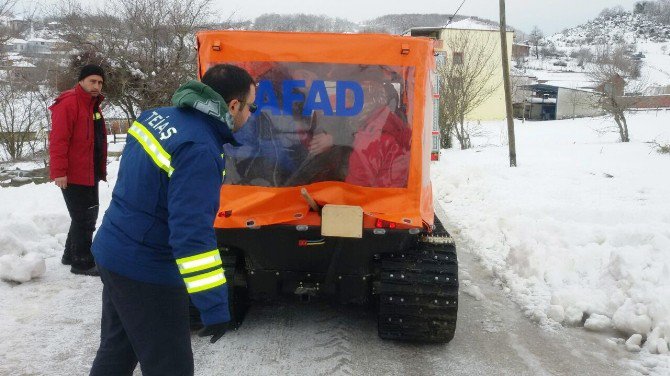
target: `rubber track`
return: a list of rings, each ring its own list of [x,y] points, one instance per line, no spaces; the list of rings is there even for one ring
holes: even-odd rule
[[[237,269],[237,257],[226,253],[222,253],[222,265],[227,282],[228,288],[228,299],[231,318],[229,325],[230,329],[237,329],[243,322],[249,304],[245,293],[244,288],[235,285],[235,279],[239,272]]]
[[[379,300],[378,309],[378,333],[381,338],[388,339],[440,343],[447,343],[453,338],[456,326],[458,303],[458,265],[456,251],[454,245],[419,243],[419,248],[403,253],[380,254],[377,259],[378,283],[377,290]]]

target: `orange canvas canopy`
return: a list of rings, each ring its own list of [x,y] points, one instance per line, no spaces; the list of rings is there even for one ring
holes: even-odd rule
[[[220,210],[215,223],[216,228],[235,228],[286,223],[314,224],[319,215],[309,211],[309,205],[299,191],[304,187],[319,205],[331,204],[360,206],[368,219],[373,218],[414,227],[432,225],[434,213],[429,169],[432,135],[432,96],[431,73],[434,67],[433,46],[429,39],[375,34],[344,34],[242,31],[206,31],[197,34],[199,77],[211,66],[221,63],[233,64],[246,68],[258,83],[256,104],[260,107],[253,124],[248,124],[235,135],[243,146],[226,153],[227,158],[232,158],[237,164],[226,162],[227,174],[221,190]],[[320,135],[320,128],[337,128],[361,120],[365,115],[369,121],[364,125],[357,125],[353,141],[349,140],[348,149],[354,152],[342,158],[333,151],[330,163],[349,173],[336,179],[324,177],[324,168],[311,174],[309,179],[294,171],[316,159],[310,153],[310,143]],[[394,164],[384,167],[388,177],[372,181],[351,176],[357,172],[366,177],[370,166],[380,166],[392,154]],[[262,167],[274,168],[272,177],[247,176],[248,172]],[[393,104],[380,109],[368,110],[368,103],[385,102]],[[373,114],[384,114],[383,121],[374,120]],[[374,149],[378,155],[371,155]]]

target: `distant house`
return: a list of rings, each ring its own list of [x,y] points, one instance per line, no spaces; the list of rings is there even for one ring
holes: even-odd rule
[[[12,19],[8,21],[8,23],[9,27],[12,32],[16,33],[20,33],[26,30],[30,27],[30,21],[25,20],[21,19]]]
[[[27,55],[33,54],[40,55],[68,52],[64,50],[65,42],[59,39],[50,39],[33,37],[28,39],[12,38],[7,41],[3,47],[4,52],[12,52]]]
[[[512,59],[524,58],[530,56],[531,46],[526,44],[514,43],[512,47]]]
[[[0,82],[8,82],[10,81],[20,85],[27,84],[38,72],[36,66],[26,59],[26,58],[15,53],[7,54],[6,58],[0,66]]]
[[[490,50],[492,54],[490,61],[496,65],[495,76],[488,81],[485,85],[497,87],[487,100],[482,103],[467,116],[467,120],[500,120],[506,117],[504,88],[502,83],[503,77],[501,43],[498,24],[488,21],[473,18],[469,18],[440,27],[418,27],[407,30],[402,34],[406,35],[427,37],[442,41],[441,46],[435,49],[444,54],[446,64],[461,64],[469,58],[469,51],[451,51],[447,42],[453,38],[463,35],[473,42],[468,44],[474,48],[483,47]],[[514,32],[508,29],[507,34],[508,50],[506,55],[511,57]]]
[[[608,94],[614,93],[618,102],[622,103],[624,108],[641,110],[650,109],[670,109],[670,85],[666,86],[655,86],[647,88],[641,93],[625,93],[625,87],[626,83],[623,77],[617,75],[610,80],[595,87],[595,90],[601,92]]]
[[[601,95],[591,90],[558,86],[539,83],[541,84],[536,84],[520,86],[521,91],[527,94],[521,102],[514,103],[514,117],[530,120],[557,120],[582,117],[598,116],[603,114],[602,110],[596,105]]]
[[[649,96],[666,95],[670,95],[670,85],[658,85],[654,86],[650,86],[644,90],[643,95]]]
[[[16,38],[12,38],[8,40],[3,48],[4,51],[7,52],[23,53],[27,51],[28,41],[27,41],[23,39]]]
[[[46,54],[50,54],[61,49],[63,41],[59,39],[52,39],[38,38],[34,37],[27,40],[26,53],[39,54],[43,55]]]

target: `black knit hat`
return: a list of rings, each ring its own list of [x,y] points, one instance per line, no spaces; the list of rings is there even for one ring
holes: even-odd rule
[[[91,64],[84,66],[81,70],[79,76],[78,81],[81,81],[87,77],[93,75],[97,75],[102,77],[104,82],[105,78],[104,71],[100,66],[92,64]]]

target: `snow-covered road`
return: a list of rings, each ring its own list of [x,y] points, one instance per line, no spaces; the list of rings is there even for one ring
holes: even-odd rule
[[[236,332],[227,333],[216,345],[194,335],[193,342],[197,375],[446,375],[567,375],[574,374],[607,376],[636,374],[625,365],[632,355],[617,347],[604,348],[605,337],[575,329],[549,331],[532,323],[490,283],[490,279],[465,249],[460,256],[462,270],[478,287],[483,299],[479,301],[467,293],[461,293],[457,331],[454,340],[447,345],[423,345],[399,343],[378,339],[376,331],[376,320],[372,312],[360,307],[332,306],[322,302],[262,304],[253,305],[242,327]],[[3,328],[0,335],[0,375],[86,375],[98,346],[101,284],[96,278],[85,278],[71,275],[55,256],[47,260],[48,275],[37,281],[0,289],[0,298],[3,308],[0,318]]]
[[[670,114],[653,112],[630,116],[632,143],[616,143],[616,134],[597,132],[612,124],[603,118],[517,124],[518,169],[508,169],[503,124],[485,124],[484,138],[476,140],[477,148],[468,151],[444,150],[443,160],[432,165],[435,198],[445,210],[439,215],[458,242],[461,286],[459,317],[455,339],[445,347],[398,343],[377,339],[375,315],[358,307],[332,307],[323,303],[283,303],[253,306],[242,328],[214,344],[193,336],[196,374],[282,375],[286,374],[325,375],[444,375],[670,375],[670,357],[667,345],[670,334],[670,191],[670,156],[656,153],[648,142],[670,143]],[[0,375],[86,375],[98,344],[101,284],[98,279],[71,275],[59,262],[69,222],[60,192],[52,184],[0,189],[0,330]],[[101,208],[107,208],[119,163],[109,165],[111,183],[101,185]],[[46,273],[40,265],[44,256]]]

